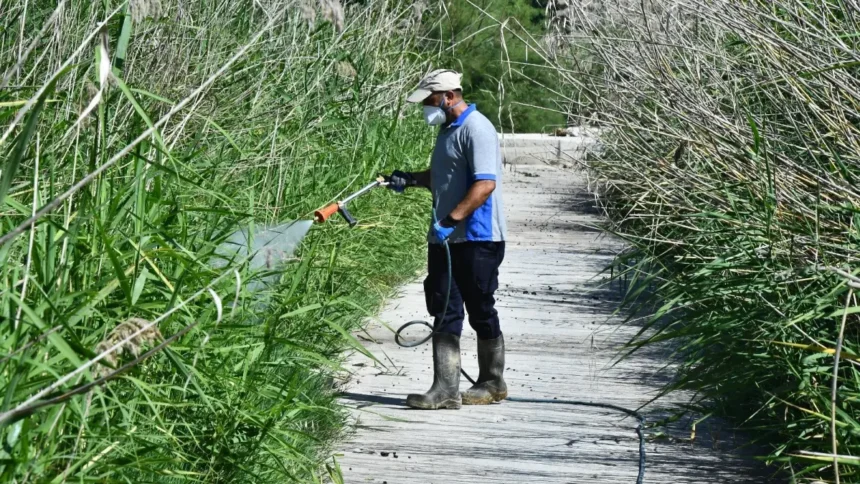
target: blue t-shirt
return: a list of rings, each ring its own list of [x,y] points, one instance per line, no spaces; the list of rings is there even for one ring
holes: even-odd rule
[[[437,218],[441,221],[462,201],[471,185],[477,180],[494,180],[496,184],[495,190],[484,204],[478,208],[465,220],[459,224],[448,240],[451,244],[472,241],[505,241],[506,229],[502,197],[502,157],[497,133],[491,122],[472,104],[453,122],[440,128],[431,158],[431,188]],[[439,243],[430,230],[428,242]]]

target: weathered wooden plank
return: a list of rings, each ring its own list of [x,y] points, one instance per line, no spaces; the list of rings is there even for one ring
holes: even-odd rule
[[[426,391],[432,380],[429,344],[412,350],[395,346],[390,330],[375,322],[367,330],[378,343],[368,342],[368,348],[389,365],[384,368],[356,355],[348,363],[355,372],[344,401],[354,408],[355,434],[342,445],[341,463],[347,483],[446,484],[487,482],[498,483],[634,483],[639,459],[635,420],[618,413],[596,408],[507,402],[485,407],[466,407],[457,411],[415,411],[404,407],[405,394]],[[633,408],[648,402],[668,376],[663,355],[649,350],[613,366],[618,349],[639,329],[613,314],[620,296],[618,287],[606,285],[602,271],[622,245],[593,228],[598,221],[581,174],[548,167],[530,166],[506,174],[506,201],[510,234],[506,260],[502,267],[498,302],[508,349],[506,376],[512,396],[600,401]],[[733,434],[723,429],[718,440],[702,434],[695,443],[649,441],[646,483],[766,482],[752,460],[723,449],[733,446]],[[426,318],[421,285],[419,280],[404,287],[400,296],[389,303],[380,319],[394,328],[409,320]],[[462,340],[463,365],[470,373],[477,374],[475,336],[467,329]]]

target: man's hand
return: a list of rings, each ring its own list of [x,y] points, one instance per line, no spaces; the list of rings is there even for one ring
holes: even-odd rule
[[[428,170],[417,172],[404,172],[400,170],[396,170],[390,175],[384,177],[385,181],[389,183],[388,187],[393,190],[399,193],[404,191],[405,188],[412,187],[422,187],[430,189],[431,180],[430,179],[430,171]]]
[[[396,192],[401,193],[408,187],[417,185],[415,178],[411,173],[395,170],[391,175],[387,177],[388,187]]]
[[[443,226],[441,222],[437,222],[433,224],[432,230],[433,234],[437,239],[440,243],[446,241],[450,236],[453,232],[455,228],[454,226],[449,227]]]
[[[432,230],[433,230],[433,235],[441,242],[447,240],[456,227],[460,222],[449,215],[444,219],[434,223]]]

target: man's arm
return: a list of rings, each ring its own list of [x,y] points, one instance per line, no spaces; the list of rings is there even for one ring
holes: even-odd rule
[[[444,221],[443,225],[456,225],[464,220],[487,201],[497,185],[494,180],[478,180],[472,184],[464,198],[447,217]]]
[[[430,169],[418,172],[412,172],[411,174],[416,183],[416,186],[427,188],[428,190],[431,189],[431,182]]]

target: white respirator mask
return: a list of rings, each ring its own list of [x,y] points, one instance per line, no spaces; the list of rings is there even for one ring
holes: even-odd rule
[[[439,106],[423,106],[423,110],[425,122],[429,125],[441,125],[445,123],[447,119],[446,112],[454,108],[465,101],[462,100],[453,106],[447,108],[443,107],[445,100],[444,97]]]
[[[426,123],[431,126],[444,124],[446,120],[446,116],[445,112],[442,108],[434,106],[424,106],[423,109],[424,118]]]

